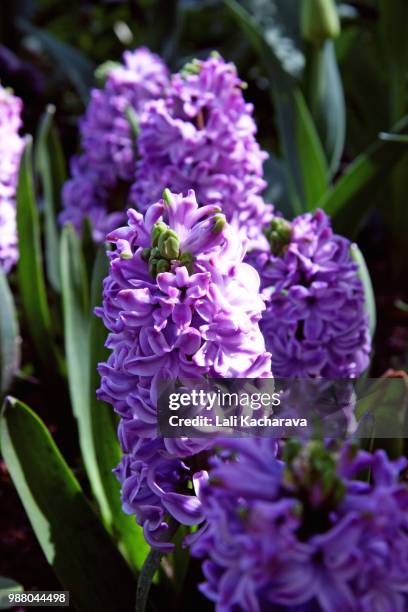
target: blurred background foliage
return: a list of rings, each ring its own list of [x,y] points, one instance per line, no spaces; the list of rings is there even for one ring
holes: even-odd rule
[[[390,130],[407,112],[406,74],[408,59],[408,40],[403,31],[408,19],[408,6],[404,0],[356,0],[352,2],[337,2],[342,31],[334,41],[327,40],[319,50],[302,36],[302,11],[308,0],[149,0],[87,2],[75,0],[68,5],[60,0],[20,0],[1,3],[1,30],[0,75],[26,102],[26,127],[31,132],[47,102],[55,103],[66,152],[71,154],[77,146],[76,120],[83,110],[94,81],[94,68],[109,59],[119,59],[123,49],[146,45],[163,56],[174,71],[193,56],[204,56],[214,49],[237,64],[241,76],[248,84],[247,98],[254,103],[261,144],[272,154],[266,166],[270,187],[267,195],[287,214],[298,213],[303,207],[298,172],[312,175],[304,190],[322,170],[301,160],[302,152],[292,150],[297,143],[291,124],[301,102],[297,99],[294,110],[287,99],[296,89],[304,97],[326,154],[330,180],[335,180],[356,156],[374,144],[379,144],[379,134]],[[347,215],[339,214],[338,229],[352,236],[360,229],[369,211],[381,210],[395,240],[408,223],[404,201],[408,178],[398,168],[405,160],[403,143],[394,139],[395,146],[383,146],[374,158],[388,172],[390,165],[397,166],[391,182],[380,179],[382,189],[374,182],[362,195],[363,200],[348,208],[358,209]],[[305,154],[310,158],[317,155],[309,145],[307,133]],[[13,64],[12,52],[21,69],[7,71],[7,64]],[[310,198],[315,199],[322,194],[311,185]]]

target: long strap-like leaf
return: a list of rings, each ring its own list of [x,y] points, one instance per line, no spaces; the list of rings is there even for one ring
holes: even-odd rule
[[[134,578],[128,567],[86,499],[77,480],[67,465],[43,423],[29,408],[15,399],[9,397],[4,406],[0,420],[0,438],[2,454],[35,533],[47,560],[51,564],[64,588],[70,591],[76,610],[87,612],[94,609],[100,612],[125,611],[133,610],[136,587]]]

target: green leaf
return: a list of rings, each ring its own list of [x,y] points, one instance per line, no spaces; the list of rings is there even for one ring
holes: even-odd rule
[[[67,465],[43,423],[27,406],[12,397],[5,402],[0,421],[0,435],[2,453],[13,481],[44,554],[64,588],[69,591],[76,609],[81,612],[92,610],[103,612],[119,611],[128,612],[132,609],[135,589],[135,581],[125,562],[86,499],[77,480]]]
[[[264,163],[264,177],[268,185],[263,194],[265,202],[272,202],[287,220],[293,218],[294,214],[289,196],[289,180],[287,167],[283,160],[279,159],[272,153],[268,151],[268,157]]]
[[[333,41],[326,41],[323,47],[310,46],[308,56],[308,101],[328,162],[331,176],[337,171],[344,146],[346,122],[345,106],[343,88],[336,58]]]
[[[103,402],[97,400],[96,391],[100,384],[100,380],[97,370],[98,363],[107,360],[109,352],[104,346],[107,336],[107,332],[101,319],[91,314],[90,331],[90,405],[92,424],[92,439],[88,442],[95,447],[95,454],[103,488],[106,497],[108,508],[108,527],[117,541],[122,552],[133,568],[141,569],[150,548],[144,538],[142,528],[136,524],[134,517],[127,515],[122,511],[120,495],[120,486],[112,471],[120,461],[121,453],[117,435],[117,421],[116,416],[112,408]],[[97,254],[93,272],[91,290],[91,311],[102,303],[102,282],[108,273],[109,265],[105,246],[101,246]]]
[[[319,201],[328,190],[328,170],[322,146],[311,116],[302,93],[299,88],[285,87],[275,87],[274,95],[278,118],[278,124],[285,160],[288,166],[288,171],[293,182],[292,190],[293,206],[297,213],[315,209]]]
[[[105,84],[108,77],[111,72],[118,69],[118,68],[122,68],[122,63],[110,60],[108,60],[101,64],[95,69],[94,74],[96,80],[99,87],[103,88]]]
[[[74,413],[78,424],[80,448],[93,494],[99,506],[104,523],[117,541],[121,551],[133,568],[141,568],[148,550],[141,527],[137,526],[133,517],[124,514],[121,507],[120,486],[112,472],[120,461],[121,453],[117,436],[117,423],[113,410],[106,404],[97,400],[96,391],[100,384],[96,364],[107,359],[107,352],[105,348],[106,332],[102,322],[93,313],[93,308],[102,302],[102,282],[108,271],[108,260],[104,251],[105,247],[100,248],[96,257],[92,276],[91,297],[88,292],[88,277],[80,240],[72,226],[67,224],[63,229],[61,241],[61,271],[65,337],[70,395]]]
[[[402,300],[401,299],[397,299],[394,303],[394,306],[400,310],[401,312],[408,313],[408,304]]]
[[[65,350],[66,354],[70,394],[74,413],[78,420],[86,412],[89,394],[88,367],[88,342],[89,314],[90,308],[88,290],[88,282],[84,260],[82,255],[80,241],[73,227],[68,223],[62,230],[60,253],[64,326]]]
[[[18,19],[17,23],[20,29],[25,33],[35,38],[40,44],[44,51],[48,54],[59,71],[70,81],[77,91],[84,103],[88,100],[90,90],[94,83],[94,65],[80,51],[68,44],[60,40],[47,31],[36,27],[30,23],[22,19]]]
[[[297,43],[292,31],[289,36],[283,36],[282,31],[283,23],[277,24],[276,15],[264,16],[263,19],[258,10],[254,15],[247,11],[245,7],[235,0],[224,0],[224,3],[239,26],[263,61],[265,69],[272,85],[275,77],[286,78],[291,79],[300,72],[300,68],[303,68],[304,60],[303,54],[297,47]],[[293,60],[293,56],[299,56],[294,67]],[[273,12],[275,13],[277,7],[274,7]]]
[[[66,178],[65,161],[61,143],[53,121],[56,108],[52,105],[48,105],[39,125],[35,154],[36,168],[41,179],[44,199],[45,225],[45,250],[48,278],[55,291],[60,292],[59,245],[59,237],[57,217],[60,207],[61,191]]]
[[[16,604],[11,600],[10,601],[9,596],[18,593],[22,593],[24,589],[22,585],[13,580],[6,577],[0,576],[0,609],[5,609],[14,608]]]
[[[125,114],[128,121],[131,132],[134,147],[136,147],[137,139],[139,135],[140,131],[139,121],[138,116],[135,110],[132,106],[128,105],[125,110]]]
[[[364,153],[358,156],[348,167],[343,175],[329,191],[319,201],[318,206],[332,216],[336,230],[352,237],[357,233],[362,221],[371,208],[373,199],[384,182],[406,151],[406,143],[390,141],[378,140]],[[398,134],[405,134],[408,130],[408,117],[404,117],[391,132]]]
[[[93,493],[98,503],[103,517],[108,523],[109,509],[102,484],[92,436],[92,418],[90,408],[89,353],[89,337],[90,309],[87,274],[80,241],[73,227],[68,223],[62,230],[60,253],[65,349],[67,361],[68,379],[72,407],[78,426],[80,447],[82,456]]]
[[[8,389],[19,366],[20,360],[20,342],[17,316],[13,298],[5,275],[0,266],[0,398],[7,389]]]
[[[24,314],[33,343],[43,367],[46,371],[57,372],[62,376],[64,372],[63,363],[54,343],[52,320],[47,300],[46,287],[42,262],[39,214],[33,188],[32,157],[32,137],[27,137],[24,151],[21,160],[17,191],[17,228],[19,244],[18,280],[20,293]]]
[[[379,0],[379,24],[382,46],[380,50],[387,80],[387,86],[383,87],[383,95],[388,103],[388,115],[391,123],[397,121],[408,112],[407,82],[408,60],[408,38],[406,34],[408,19],[408,4],[406,0]],[[391,202],[385,213],[385,217],[400,255],[393,264],[398,276],[403,277],[404,273],[402,261],[406,261],[408,250],[405,238],[408,227],[408,215],[406,201],[408,181],[405,163],[397,164],[392,175],[388,190]]]
[[[401,135],[384,132],[379,133],[379,139],[383,141],[401,143],[408,144],[408,135]]]
[[[386,451],[391,458],[397,458],[402,454],[404,446],[404,434],[407,430],[408,404],[408,396],[406,380],[392,377],[383,377],[379,379],[369,380],[358,390],[358,400],[355,407],[355,414],[358,424],[357,435],[370,441],[368,447],[370,451],[380,448]]]
[[[391,122],[397,122],[407,111],[406,73],[408,66],[408,38],[406,34],[406,25],[408,22],[408,3],[404,0],[379,0],[380,18],[380,28],[385,55],[389,85],[387,92],[389,97],[389,112]]]
[[[84,261],[88,278],[91,278],[97,251],[97,246],[93,239],[92,226],[91,221],[89,217],[85,217],[82,223],[81,234],[81,238],[82,252],[84,257]]]
[[[357,244],[353,243],[350,248],[350,253],[355,262],[358,264],[359,268],[358,274],[363,285],[365,298],[365,305],[368,316],[370,334],[372,339],[374,337],[376,326],[376,313],[375,296],[369,271],[364,257]]]
[[[256,7],[251,0],[245,0],[241,3],[234,0],[223,0],[225,4],[237,22],[246,34],[251,43],[264,59],[268,58],[274,65],[268,67],[280,72],[282,76],[297,78],[301,75],[305,62],[299,24],[299,0],[271,0],[259,3]]]
[[[269,79],[272,95],[277,112],[278,128],[284,156],[284,160],[287,166],[292,205],[294,211],[297,215],[306,210],[313,210],[320,199],[328,188],[328,170],[322,146],[314,124],[302,93],[293,78],[289,75],[283,58],[276,52],[276,48],[268,42],[263,31],[257,24],[253,17],[235,0],[223,0],[262,60]]]

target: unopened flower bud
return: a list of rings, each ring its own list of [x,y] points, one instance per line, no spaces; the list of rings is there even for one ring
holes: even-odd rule
[[[163,272],[168,272],[170,269],[170,263],[168,260],[164,259],[160,259],[157,263],[156,269],[156,273],[159,274]]]
[[[155,278],[157,274],[157,266],[158,260],[156,259],[151,259],[149,262],[148,266],[149,272],[150,275]]]
[[[148,262],[150,258],[151,250],[150,248],[145,248],[142,250],[141,257],[145,262]]]
[[[123,250],[120,254],[120,259],[132,259],[133,256],[132,253],[124,251]]]
[[[109,60],[108,60],[97,67],[94,74],[96,80],[100,86],[104,86],[107,79],[110,73],[122,67],[121,63]]]
[[[224,228],[226,225],[226,219],[224,215],[220,214],[215,216],[214,219],[215,222],[213,228],[212,227],[212,232],[216,234],[220,233]]]
[[[151,242],[153,247],[157,247],[158,245],[159,239],[162,234],[167,230],[168,230],[168,227],[164,222],[160,221],[153,225],[153,227],[151,231]]]
[[[172,203],[172,195],[171,191],[167,188],[165,188],[162,195],[163,199],[166,204],[171,205]]]
[[[119,239],[117,242],[119,255],[121,259],[132,259],[133,255],[133,253],[130,247],[130,245],[128,241]]]
[[[180,249],[180,244],[179,239],[177,235],[173,230],[167,229],[168,230],[161,234],[159,239],[158,246],[161,256],[169,260],[178,258]]]
[[[328,39],[336,38],[339,34],[340,30],[340,24],[336,4],[334,0],[303,0],[302,7],[302,34],[304,39],[316,45],[322,45]]]
[[[201,67],[200,61],[196,59],[194,59],[191,61],[186,63],[181,70],[180,73],[184,78],[186,78],[190,75],[199,74]]]
[[[284,219],[278,217],[273,219],[269,227],[264,231],[270,245],[272,254],[277,255],[281,255],[284,251],[286,246],[290,243],[292,233],[291,224]]]

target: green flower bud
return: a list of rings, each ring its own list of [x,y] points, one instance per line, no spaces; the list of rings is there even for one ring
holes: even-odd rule
[[[148,269],[149,267],[149,274],[153,277],[155,278],[157,274],[157,266],[158,260],[156,259],[151,259],[149,262]]]
[[[172,201],[172,195],[171,191],[167,188],[165,188],[162,195],[163,199],[166,204],[171,205]]]
[[[191,61],[186,63],[181,70],[180,73],[182,77],[186,78],[190,75],[200,74],[201,66],[199,59],[194,59]]]
[[[150,258],[151,250],[150,248],[145,248],[142,250],[141,257],[145,262],[148,262]]]
[[[180,249],[179,239],[177,235],[173,230],[168,229],[160,235],[158,245],[159,251],[161,256],[169,260],[178,258]]]
[[[164,272],[168,272],[170,269],[170,263],[168,260],[164,259],[161,259],[157,261],[156,272],[158,274]]]
[[[133,254],[127,251],[123,251],[125,252],[121,252],[119,256],[120,256],[120,259],[127,260],[132,259],[133,255]]]
[[[336,38],[340,32],[340,24],[337,10],[335,0],[302,0],[302,15],[301,13],[302,34],[303,38],[313,44],[321,46],[327,39]]]
[[[101,87],[105,84],[110,72],[119,68],[122,68],[122,64],[114,61],[108,60],[97,67],[95,71],[95,78],[98,83]]]
[[[140,132],[139,120],[136,112],[132,106],[128,105],[125,110],[125,114],[128,121],[133,139],[134,146],[135,145]]]
[[[160,257],[160,252],[158,246],[154,247],[150,250],[150,259],[159,259]]]
[[[286,246],[290,243],[292,231],[290,223],[281,218],[274,218],[269,227],[264,231],[270,245],[272,254],[278,256],[283,254]]]
[[[128,260],[133,258],[133,253],[129,243],[125,243],[121,249],[119,253],[119,255],[120,259],[124,260]],[[88,221],[86,218],[84,225],[84,230],[87,232],[90,227],[90,225],[88,228]]]
[[[224,215],[220,214],[221,215],[216,215],[214,218],[215,222],[213,228],[212,227],[212,232],[216,234],[220,233],[224,228],[226,224],[226,219]]]
[[[159,221],[154,224],[152,229],[151,232],[151,242],[153,247],[157,247],[159,240],[160,236],[166,231],[168,230],[168,226],[163,222]]]

